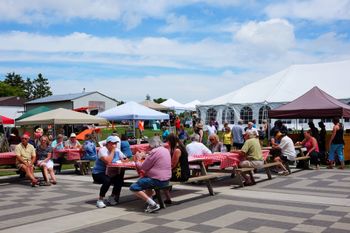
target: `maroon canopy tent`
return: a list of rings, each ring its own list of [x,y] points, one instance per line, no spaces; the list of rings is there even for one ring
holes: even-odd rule
[[[341,102],[315,86],[310,90],[290,103],[281,106],[268,112],[269,118],[290,119],[305,118],[317,118],[350,117],[350,106]]]

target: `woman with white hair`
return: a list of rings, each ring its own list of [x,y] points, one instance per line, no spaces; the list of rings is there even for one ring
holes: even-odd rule
[[[170,179],[172,174],[171,163],[171,158],[169,150],[162,146],[161,138],[157,137],[154,137],[149,140],[149,145],[151,150],[146,158],[142,164],[140,161],[140,157],[138,152],[134,157],[135,164],[138,171],[142,170],[144,174],[138,181],[130,186],[130,190],[135,193],[136,196],[145,201],[148,205],[144,212],[151,213],[160,209],[160,206],[151,198],[154,193],[153,189],[156,187],[163,187],[168,185]]]

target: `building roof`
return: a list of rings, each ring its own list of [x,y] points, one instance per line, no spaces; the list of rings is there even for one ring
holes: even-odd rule
[[[20,97],[13,96],[10,96],[6,97],[0,97],[0,106],[21,106],[21,107],[23,106],[25,102],[24,98]]]
[[[348,89],[350,85],[350,80],[349,76],[350,72],[350,60],[345,61],[313,64],[297,65],[293,65],[284,70],[270,76],[247,85],[230,93],[202,103],[201,105],[224,105],[228,103],[237,104],[270,103],[290,102],[303,94],[315,86],[317,86],[337,99],[346,99],[350,97]]]
[[[26,104],[33,104],[42,103],[57,102],[74,100],[91,94],[95,93],[97,92],[83,92],[83,93],[65,94],[48,96],[46,97],[40,98],[26,102]]]

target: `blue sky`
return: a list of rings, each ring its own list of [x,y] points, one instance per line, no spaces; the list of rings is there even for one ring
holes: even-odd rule
[[[39,72],[48,78],[54,94],[74,93],[81,92],[84,87],[88,91],[99,91],[116,99],[142,101],[148,93],[153,98],[172,98],[184,103],[197,99],[203,101],[211,99],[235,90],[249,83],[273,74],[291,65],[337,61],[350,59],[350,0],[290,0],[284,1],[222,0],[86,0],[0,0],[0,76],[2,80],[8,72],[16,72],[25,77],[34,78]]]

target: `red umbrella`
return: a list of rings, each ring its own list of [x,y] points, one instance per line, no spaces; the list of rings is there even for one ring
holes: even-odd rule
[[[15,121],[13,121],[15,120],[1,115],[0,116],[0,123],[5,124],[14,124]]]

